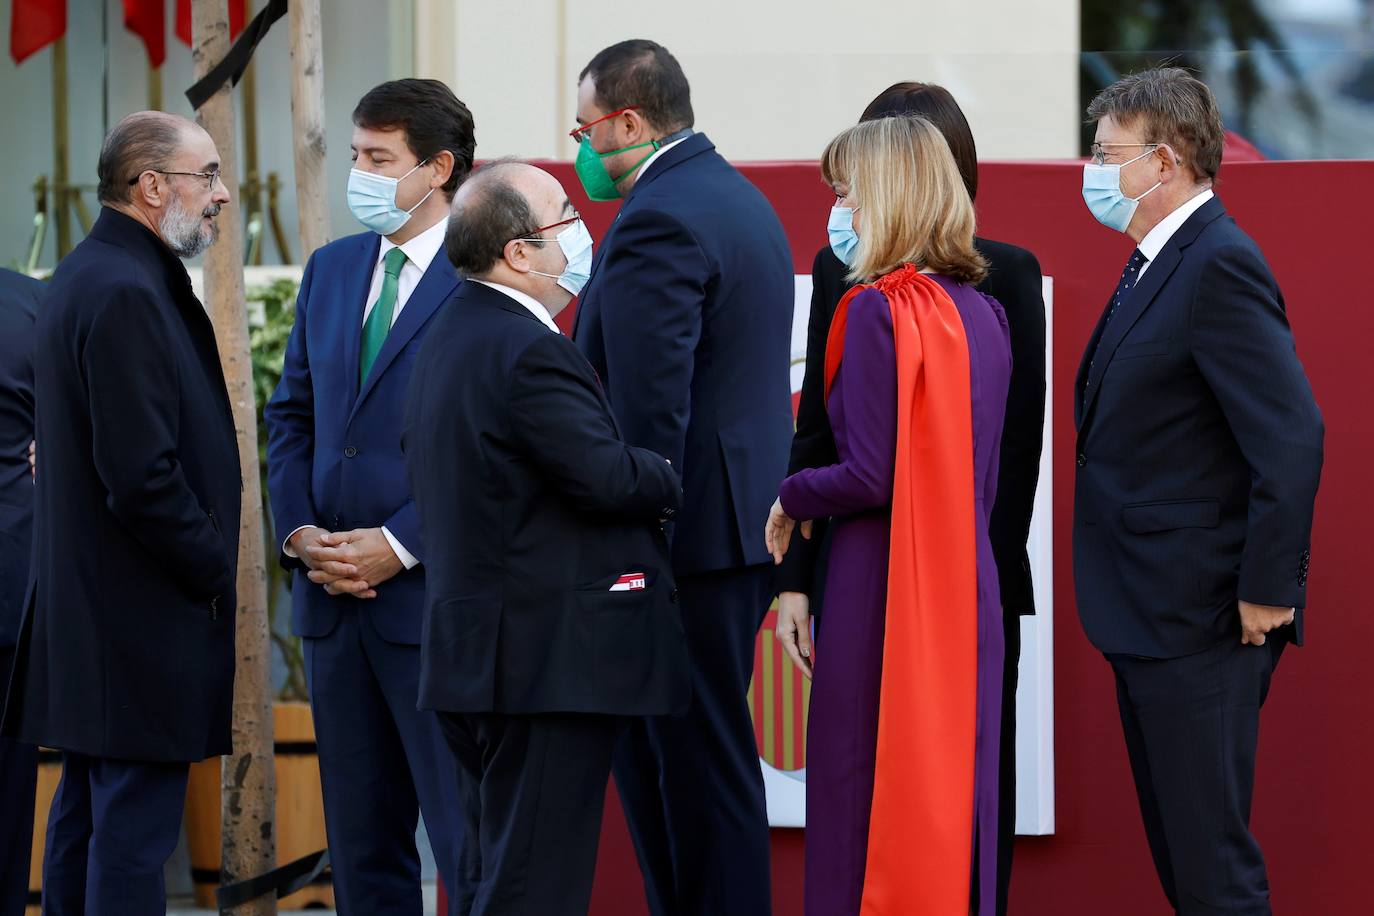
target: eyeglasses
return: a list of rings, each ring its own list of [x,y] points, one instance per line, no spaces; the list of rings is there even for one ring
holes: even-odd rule
[[[595,120],[570,131],[569,135],[573,141],[579,143],[585,138],[592,127],[597,124],[615,117],[628,111],[637,110],[642,106],[635,105],[631,105],[609,113]]]
[[[581,215],[574,210],[574,215],[567,219],[534,229],[531,233],[532,237],[519,237],[510,241],[546,242],[550,240],[540,237],[538,234],[550,229],[554,229],[581,221]]]
[[[220,168],[207,172],[173,171],[153,168],[142,170],[127,183],[132,186],[138,182],[144,172],[151,171],[164,175],[177,175],[200,178],[206,181],[206,189],[212,188],[223,179]]]
[[[1132,148],[1145,148],[1156,149],[1162,144],[1157,143],[1101,143],[1095,142],[1090,145],[1090,153],[1093,163],[1100,166],[1106,164],[1106,158],[1109,154],[1109,148],[1121,147]]]

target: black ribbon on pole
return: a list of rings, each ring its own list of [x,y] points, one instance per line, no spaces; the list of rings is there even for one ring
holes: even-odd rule
[[[280,899],[305,888],[320,879],[329,865],[329,854],[326,848],[262,875],[233,884],[219,887],[216,892],[216,904],[221,913],[272,893]]]
[[[275,22],[288,12],[288,0],[271,0],[246,27],[234,43],[225,57],[185,93],[193,109],[197,110],[228,82],[232,86],[236,86],[246,69],[258,44]]]

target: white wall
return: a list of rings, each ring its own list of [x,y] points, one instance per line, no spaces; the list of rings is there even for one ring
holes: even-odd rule
[[[901,79],[941,81],[955,93],[970,119],[983,159],[1074,156],[1077,130],[1078,0],[707,0],[675,5],[636,0],[322,0],[325,88],[333,233],[337,236],[357,230],[344,205],[351,109],[363,92],[384,80],[410,74],[446,80],[474,112],[479,156],[571,157],[577,73],[599,49],[625,37],[652,37],[678,55],[692,84],[697,123],[731,159],[815,158],[833,133],[852,122],[875,93]],[[100,140],[114,120],[147,105],[147,65],[141,42],[123,29],[121,0],[69,0],[68,42],[71,125],[70,175],[92,186]],[[7,54],[0,55],[0,122],[6,129],[6,172],[0,179],[0,265],[10,265],[25,253],[34,209],[31,187],[38,174],[52,174],[52,52],[45,49],[17,68]],[[281,21],[256,51],[261,169],[279,172],[286,190],[280,208],[293,252],[299,258],[291,151],[287,22]],[[175,3],[167,0],[168,58],[162,77],[166,110],[190,115],[183,93],[191,83],[191,52],[171,35]],[[39,266],[52,267],[56,257],[51,226]],[[9,26],[12,0],[0,0],[0,26]]]
[[[905,78],[941,82],[953,91],[969,116],[983,158],[1035,158],[1076,156],[1079,7],[1077,0],[706,0],[674,5],[641,0],[416,0],[416,66],[420,74],[447,80],[475,112],[479,156],[570,157],[574,150],[565,133],[574,125],[576,78],[582,67],[603,47],[626,37],[647,37],[662,43],[679,58],[691,83],[697,123],[729,158],[752,160],[814,158],[837,131],[855,119],[874,94]]]

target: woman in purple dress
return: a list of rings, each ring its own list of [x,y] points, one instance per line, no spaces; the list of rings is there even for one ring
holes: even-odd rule
[[[794,663],[814,678],[808,731],[806,895],[807,915],[896,914],[911,916],[990,916],[995,906],[998,748],[1002,657],[1002,611],[988,530],[1011,363],[1006,319],[996,301],[973,290],[987,266],[975,249],[973,208],[945,138],[924,118],[896,117],[857,124],[832,141],[822,160],[823,174],[839,198],[830,221],[832,245],[861,284],[837,307],[826,355],[826,403],[838,450],[837,464],[798,472],[784,481],[765,533],[779,563],[797,521],[833,517],[824,638],[812,653],[809,619],[779,620],[778,634]]]

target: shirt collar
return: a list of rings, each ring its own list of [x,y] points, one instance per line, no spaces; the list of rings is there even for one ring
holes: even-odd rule
[[[638,176],[642,177],[655,162],[665,153],[672,148],[690,138],[693,134],[690,130],[687,134],[662,146],[651,154],[638,171]]]
[[[556,333],[562,333],[555,323],[545,307],[531,296],[519,290],[498,283],[472,278],[467,278],[472,282],[476,282],[502,293],[513,299],[521,305],[550,330]]]
[[[399,246],[409,262],[414,264],[422,273],[427,272],[428,268],[443,246],[447,225],[447,217],[401,245],[397,246],[385,237],[382,237],[377,261],[379,265],[388,252]]]
[[[1150,261],[1154,261],[1172,236],[1178,231],[1191,215],[1214,197],[1213,191],[1209,188],[1183,203],[1158,223],[1139,243],[1138,248],[1142,255]]]

